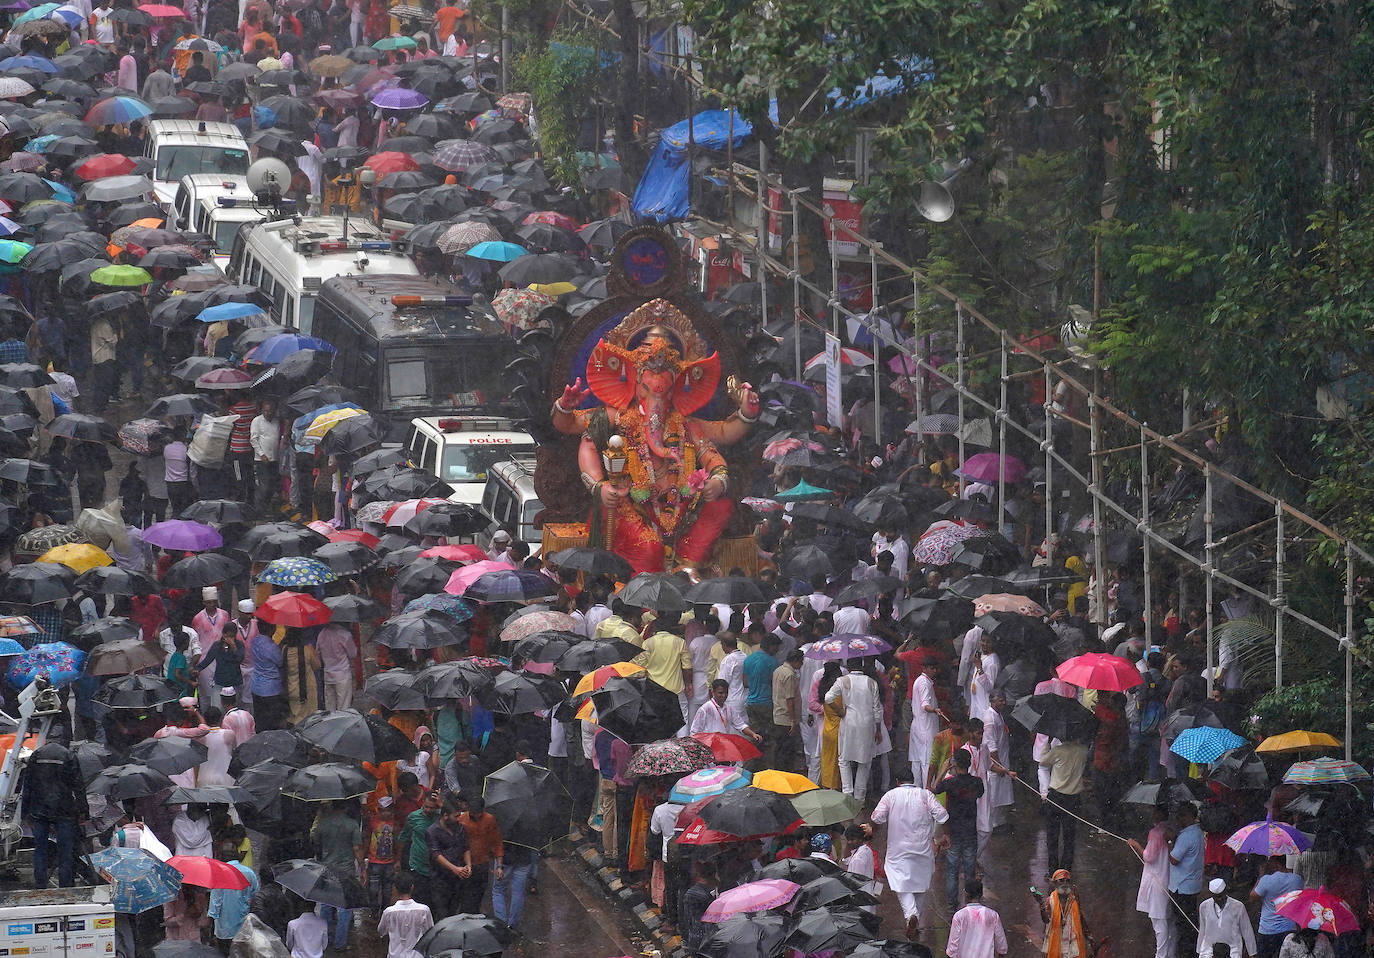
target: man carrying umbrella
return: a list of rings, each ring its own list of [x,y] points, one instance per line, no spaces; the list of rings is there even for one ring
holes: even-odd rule
[[[34,751],[24,769],[21,790],[23,808],[31,822],[34,841],[33,868],[35,887],[46,888],[50,869],[48,842],[51,835],[57,846],[57,868],[60,887],[72,887],[75,883],[76,842],[78,825],[89,817],[86,793],[77,761],[68,748],[56,741],[51,741]]]

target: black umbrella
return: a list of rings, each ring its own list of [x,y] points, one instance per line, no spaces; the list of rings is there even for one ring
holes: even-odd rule
[[[410,533],[421,536],[448,537],[472,535],[487,528],[491,521],[474,507],[465,503],[447,502],[433,505],[417,513],[404,524],[403,528]]]
[[[179,518],[210,524],[244,523],[249,519],[243,503],[229,499],[207,499],[194,502],[181,512]]]
[[[178,736],[169,736],[164,738],[152,738],[141,741],[128,750],[128,758],[168,775],[178,774],[201,764],[206,760],[208,749],[202,742]]]
[[[586,640],[573,645],[554,662],[556,670],[584,674],[603,666],[630,660],[641,652],[640,648],[622,640]]]
[[[119,753],[105,744],[87,740],[79,740],[71,743],[69,749],[77,760],[83,781],[88,783],[105,768],[117,763],[120,757]]]
[[[447,497],[452,491],[449,485],[425,470],[405,467],[377,469],[363,481],[364,490],[377,498],[399,501],[430,496]]]
[[[590,576],[603,575],[615,581],[627,582],[634,574],[629,562],[616,553],[604,549],[584,548],[561,549],[548,557],[560,569],[568,569],[584,572]]]
[[[1021,557],[1019,550],[1002,536],[989,534],[972,537],[959,542],[951,552],[951,562],[993,574],[1010,571],[1020,563]]]
[[[314,551],[327,542],[327,538],[315,531],[304,526],[289,522],[276,522],[253,527],[242,538],[236,546],[238,550],[246,553],[255,562],[270,561],[277,558],[313,555]]]
[[[346,419],[332,426],[320,442],[321,451],[334,455],[352,455],[365,451],[378,444],[386,437],[386,425],[368,414],[364,414]]]
[[[1050,693],[1029,696],[1018,701],[1011,716],[1032,732],[1064,740],[1084,740],[1096,729],[1097,721],[1092,712],[1073,699]]]
[[[245,767],[236,767],[231,762],[230,773],[235,774],[238,786],[248,792],[253,811],[264,820],[271,821],[280,820],[282,812],[282,788],[298,767],[276,759],[266,759]]]
[[[320,384],[307,386],[293,393],[282,402],[282,409],[296,416],[300,416],[326,405],[341,403],[356,403],[359,397],[353,390],[341,386]]]
[[[412,597],[443,592],[452,574],[459,567],[456,562],[436,557],[425,557],[411,563],[396,577],[395,586],[402,594]]]
[[[228,359],[220,357],[212,357],[192,356],[175,365],[168,373],[171,377],[184,381],[194,381],[209,371],[231,365]]]
[[[847,872],[821,876],[804,883],[794,906],[802,910],[828,906],[862,907],[876,905],[879,900],[863,888],[870,881],[866,877]]]
[[[892,576],[877,575],[850,583],[836,594],[834,601],[837,605],[848,605],[866,599],[893,592],[905,585],[904,580]]]
[[[141,637],[102,643],[91,650],[84,667],[87,675],[94,676],[126,675],[152,668],[161,668],[164,656],[162,649],[153,643],[144,642]]]
[[[971,521],[996,524],[998,520],[998,511],[996,506],[976,498],[971,499],[951,499],[935,507],[931,511],[935,515],[943,518],[954,519],[967,519]]]
[[[869,495],[855,504],[853,511],[854,516],[864,522],[881,529],[896,529],[903,528],[911,524],[911,514],[901,498],[894,495]]]
[[[757,880],[770,879],[781,879],[803,884],[825,876],[841,873],[843,869],[827,859],[816,857],[780,859],[762,867],[756,874]]]
[[[274,865],[273,872],[275,881],[306,900],[346,909],[368,907],[372,902],[368,892],[353,875],[335,866],[326,864],[314,859],[290,859]]]
[[[13,567],[10,571],[0,576],[0,601],[29,605],[43,604],[71,597],[75,591],[76,573],[65,565],[49,562],[34,562]]]
[[[399,448],[394,449],[383,449],[364,455],[353,461],[350,467],[350,471],[354,477],[366,475],[381,469],[398,465],[404,460],[404,451]]]
[[[1154,782],[1140,782],[1128,789],[1121,799],[1125,803],[1145,805],[1172,805],[1186,801],[1198,801],[1197,797],[1189,787],[1180,781],[1169,779]]]
[[[498,920],[478,914],[463,914],[459,913],[443,919],[425,932],[414,946],[422,955],[433,956],[445,952],[459,953],[468,956],[500,956],[511,940],[510,929]]]
[[[677,695],[652,680],[644,672],[635,675],[611,678],[591,695],[600,727],[629,743],[644,743],[674,736],[684,723]]]
[[[243,767],[252,767],[267,761],[274,761],[297,768],[307,766],[314,757],[312,747],[293,730],[266,730],[257,733],[238,745],[234,751],[234,759]]]
[[[343,576],[355,575],[375,565],[379,558],[371,549],[359,542],[350,541],[329,542],[315,550],[314,557],[327,565],[336,573]]]
[[[603,219],[586,223],[577,233],[587,246],[600,249],[612,249],[621,237],[633,227],[629,224],[619,219]]]
[[[823,575],[828,577],[833,574],[833,568],[828,554],[817,546],[811,545],[804,545],[792,551],[788,556],[784,564],[784,574],[790,578],[810,581],[814,576]]]
[[[166,789],[172,788],[173,784],[165,774],[145,765],[137,764],[121,764],[107,767],[94,777],[87,787],[88,794],[101,794],[109,801],[121,801],[149,796]]]
[[[1270,784],[1268,773],[1261,759],[1250,749],[1239,749],[1228,752],[1212,766],[1208,779],[1235,790],[1261,790],[1269,788]]]
[[[509,653],[512,660],[517,658],[524,662],[545,664],[556,662],[574,646],[586,639],[577,633],[552,630],[532,634],[516,642],[511,648]]]
[[[451,617],[434,610],[424,609],[400,614],[389,619],[380,626],[373,635],[373,642],[391,649],[430,649],[461,644],[467,640],[467,630]]]
[[[40,366],[30,363],[0,363],[0,382],[9,387],[16,389],[34,388],[51,386],[55,380]]]
[[[522,602],[554,595],[558,588],[546,575],[532,570],[518,569],[514,570],[498,570],[485,573],[467,586],[463,593],[464,598],[480,602],[500,602],[507,601]]]
[[[530,714],[552,708],[565,700],[566,693],[562,685],[553,678],[529,673],[503,672],[496,676],[490,689],[479,691],[478,695],[483,704],[493,712],[506,715]]]
[[[859,518],[852,512],[828,503],[818,502],[797,502],[792,505],[792,515],[796,518],[802,518],[832,526],[863,532],[871,531],[870,524]]]
[[[950,595],[937,598],[920,597],[903,600],[898,607],[898,616],[903,624],[922,633],[928,632],[937,636],[951,636],[960,631],[967,631],[973,622],[974,610],[972,602],[957,596]]]
[[[153,709],[165,703],[175,701],[181,697],[181,690],[161,678],[143,674],[133,674],[106,681],[93,695],[94,701],[113,709],[131,709],[144,710]]]
[[[770,912],[758,914],[737,914],[720,923],[708,928],[709,932],[697,950],[697,954],[703,958],[775,958],[782,953],[790,926],[789,919],[782,915]]]
[[[152,577],[143,573],[124,569],[117,566],[93,567],[79,576],[75,582],[75,587],[83,592],[90,594],[117,595],[125,596],[157,594],[161,588]]]
[[[283,787],[282,794],[304,801],[334,801],[355,798],[373,791],[378,779],[360,767],[348,763],[331,762],[310,765],[294,772]]]
[[[745,786],[716,796],[702,806],[698,814],[704,824],[714,830],[740,836],[762,835],[782,833],[798,821],[800,817],[786,795],[751,786]]]
[[[849,958],[932,958],[932,952],[927,946],[918,942],[896,939],[878,939],[860,943],[849,952]]]
[[[378,602],[368,596],[348,594],[340,596],[327,597],[324,601],[331,611],[331,622],[343,622],[347,623],[371,621],[383,617],[387,610]]]
[[[537,283],[551,283],[565,281],[578,273],[575,260],[565,254],[557,253],[543,253],[520,256],[506,264],[498,271],[501,281],[523,287]]]
[[[253,802],[253,795],[239,785],[224,786],[176,787],[163,803],[170,805],[198,804],[217,805],[247,805]]]
[[[484,777],[483,792],[487,810],[497,817],[503,842],[538,849],[543,849],[567,834],[569,793],[556,775],[548,769],[531,763],[513,762]]]
[[[162,578],[162,585],[167,588],[185,589],[200,588],[218,584],[229,580],[242,572],[244,567],[242,563],[222,554],[206,552],[198,554],[179,560],[170,566]]]
[[[158,398],[148,408],[144,415],[149,418],[186,417],[191,418],[202,415],[218,413],[218,406],[202,394],[189,394],[181,393]]]
[[[422,671],[416,681],[416,687],[432,704],[439,704],[471,696],[492,688],[500,671],[491,669],[473,662],[459,660],[430,666]]]
[[[833,906],[813,909],[802,914],[786,940],[788,946],[807,954],[833,950],[847,952],[857,945],[871,940],[877,934],[880,924],[880,917],[875,913],[856,909],[838,908]]]
[[[974,599],[987,594],[1024,594],[1022,590],[1006,579],[985,575],[968,575],[951,583],[946,590],[951,594],[969,599]]]
[[[992,637],[995,643],[1010,650],[1015,649],[1030,651],[1050,648],[1058,637],[1047,624],[1038,618],[1011,612],[990,612],[975,619],[974,624],[983,629],[984,633]],[[1010,654],[1008,659],[1016,657]]]
[[[68,413],[57,416],[49,422],[46,428],[54,435],[76,440],[98,442],[117,442],[115,427],[103,417],[76,413]]]
[[[643,573],[636,576],[624,587],[619,596],[625,604],[633,607],[653,610],[660,613],[679,613],[685,611],[688,607],[677,579],[666,573]]]
[[[369,676],[359,696],[390,710],[426,710],[430,705],[424,695],[416,686],[416,673],[403,669],[395,668]]]
[[[153,958],[222,958],[222,953],[214,947],[190,940],[164,940],[153,946],[152,951]]]
[[[348,708],[313,713],[295,726],[295,730],[302,739],[334,755],[375,764],[402,759],[412,759],[416,753],[416,746],[404,733],[378,716],[365,715],[356,709]]]
[[[702,604],[724,604],[732,606],[768,602],[770,597],[756,580],[736,575],[704,580],[692,586],[685,592],[684,597],[688,603],[695,605]]]
[[[68,632],[68,639],[79,646],[88,649],[98,644],[140,638],[142,634],[141,626],[126,617],[118,616],[107,616],[77,626]],[[77,579],[79,588],[81,580]]]

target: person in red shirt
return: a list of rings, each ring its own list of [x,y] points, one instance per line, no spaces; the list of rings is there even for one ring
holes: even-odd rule
[[[809,832],[803,830],[788,837],[788,843],[778,850],[774,856],[775,861],[794,858],[802,858],[809,855]]]

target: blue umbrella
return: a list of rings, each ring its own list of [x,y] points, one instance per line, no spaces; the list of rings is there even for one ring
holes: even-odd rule
[[[308,349],[337,354],[337,347],[320,338],[290,333],[281,333],[268,338],[249,351],[245,357],[245,361],[263,364],[277,364],[294,352]]]
[[[35,55],[22,55],[9,57],[0,61],[0,71],[24,68],[32,69],[47,74],[54,75],[61,72],[61,68],[48,58]]]
[[[200,311],[197,315],[197,319],[203,323],[211,323],[245,318],[251,316],[264,314],[265,310],[261,307],[250,303],[229,302],[208,307]]]
[[[182,875],[176,868],[159,860],[149,852],[140,848],[110,847],[91,855],[91,863],[98,872],[112,883],[112,906],[117,913],[138,914],[172,901],[179,895],[182,884]]]
[[[1209,764],[1217,760],[1226,752],[1246,744],[1246,740],[1228,729],[1207,726],[1184,729],[1170,745],[1170,750],[1192,763]]]
[[[125,124],[150,116],[153,112],[152,108],[142,100],[131,96],[118,95],[104,99],[93,105],[83,119],[86,123],[98,126]]]
[[[20,690],[31,683],[38,674],[45,673],[53,686],[65,685],[80,677],[86,653],[66,643],[56,642],[37,645],[16,656],[6,674],[11,685]]]
[[[507,242],[497,241],[485,241],[475,245],[468,250],[465,255],[472,258],[503,262],[509,262],[521,256],[526,255],[528,251],[519,245]]]
[[[338,580],[339,576],[327,565],[318,559],[297,556],[276,559],[271,561],[258,576],[258,581],[286,587],[299,587],[319,585]]]
[[[75,204],[77,198],[76,193],[66,186],[58,182],[43,177],[43,182],[53,189],[53,199],[64,203]]]

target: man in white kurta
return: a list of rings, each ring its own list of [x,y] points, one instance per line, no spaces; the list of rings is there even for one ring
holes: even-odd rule
[[[992,638],[985,634],[979,637],[979,649],[974,653],[966,693],[969,716],[981,716],[990,705],[991,695],[1000,672],[1000,658],[994,650]]]
[[[969,902],[953,916],[946,952],[947,958],[996,958],[1007,953],[1008,947],[1003,925],[997,912],[982,903],[983,882],[976,878],[970,878],[964,886]]]
[[[1004,823],[1007,809],[1014,801],[1012,778],[1003,770],[1010,761],[1010,738],[1004,715],[1007,708],[1007,700],[1004,692],[997,690],[992,695],[990,707],[980,716],[984,724],[984,743],[990,760],[985,784],[990,816],[989,821],[990,827],[994,830]]]
[[[819,716],[809,711],[808,706],[822,671],[822,663],[813,657],[805,656],[798,675],[799,705],[803,716],[800,730],[803,748],[807,761],[807,777],[814,781],[819,781],[821,759],[820,752],[823,721]],[[814,643],[807,643],[801,647],[804,653],[808,652]]]
[[[934,871],[936,851],[947,847],[948,840],[937,827],[948,820],[948,812],[929,790],[912,783],[910,769],[900,769],[894,774],[899,784],[880,799],[872,814],[872,822],[879,824],[887,823],[888,829],[884,868],[888,884],[897,895],[906,923],[908,939],[915,940],[919,932],[920,911]]]
[[[838,734],[838,759],[843,793],[854,797],[862,805],[866,796],[870,768],[876,746],[881,737],[883,714],[881,697],[876,681],[862,671],[855,671],[841,676],[832,686],[825,698],[826,704],[842,699],[844,710]]]
[[[1208,886],[1212,896],[1201,902],[1198,908],[1199,930],[1197,942],[1198,958],[1212,958],[1214,944],[1225,943],[1229,946],[1231,958],[1243,958],[1248,955],[1253,958],[1257,953],[1253,926],[1244,905],[1239,900],[1226,896],[1226,881],[1215,877]]]
[[[753,739],[758,737],[749,729],[744,711],[729,704],[728,697],[729,685],[725,679],[717,679],[712,684],[710,697],[695,713],[689,727],[690,734],[716,733],[740,735]]]
[[[913,684],[911,704],[912,714],[908,746],[909,759],[914,780],[924,785],[930,780],[929,767],[934,740],[940,730],[939,706],[936,694],[935,676],[938,670],[938,663],[931,658],[924,660],[922,671]]]

